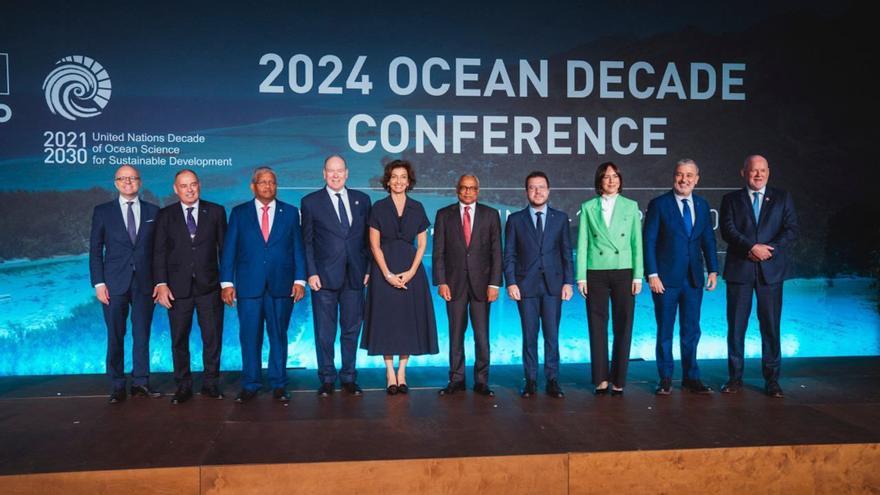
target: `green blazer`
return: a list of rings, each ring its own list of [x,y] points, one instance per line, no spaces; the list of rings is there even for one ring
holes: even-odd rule
[[[640,211],[636,202],[621,196],[617,198],[610,223],[610,227],[606,227],[601,210],[601,197],[598,196],[581,204],[580,214],[575,279],[579,281],[586,280],[586,270],[633,269],[633,279],[641,279],[644,274]]]

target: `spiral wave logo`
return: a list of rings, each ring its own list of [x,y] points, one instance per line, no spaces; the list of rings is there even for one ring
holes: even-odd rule
[[[100,63],[93,59],[82,55],[75,55],[62,58],[56,62],[56,68],[44,79],[43,88],[47,105],[52,113],[72,121],[82,118],[88,118],[98,116],[109,101],[112,90],[111,82],[107,72]]]

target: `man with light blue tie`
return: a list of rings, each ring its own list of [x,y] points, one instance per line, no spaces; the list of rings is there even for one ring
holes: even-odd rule
[[[370,198],[362,192],[344,187],[349,174],[346,162],[341,156],[333,155],[325,159],[323,173],[326,186],[305,196],[301,202],[303,239],[308,279],[311,292],[319,384],[318,395],[325,398],[334,392],[337,375],[343,388],[349,395],[360,396],[363,391],[357,383],[356,356],[364,309],[364,288],[369,279],[368,220],[371,206]],[[341,371],[337,373],[334,360],[337,323],[340,327]]]
[[[657,327],[656,360],[660,380],[655,390],[656,395],[670,395],[674,364],[672,349],[674,325],[677,311],[679,318],[680,346],[682,373],[682,388],[698,394],[710,394],[713,390],[701,382],[697,360],[697,348],[701,334],[700,317],[703,287],[710,292],[716,288],[718,267],[716,244],[708,202],[692,193],[699,180],[699,167],[692,159],[684,159],[677,162],[674,174],[673,190],[653,199],[648,206],[644,226],[644,260],[654,304]],[[708,274],[704,281],[704,263]]]
[[[721,236],[728,244],[724,272],[727,290],[728,356],[729,381],[720,389],[724,393],[737,393],[742,387],[745,332],[748,326],[754,296],[757,302],[757,312],[762,343],[762,372],[765,382],[765,394],[775,398],[783,398],[783,392],[779,382],[781,359],[780,329],[782,304],[783,282],[790,274],[791,251],[798,234],[797,219],[791,195],[783,190],[766,186],[770,173],[768,161],[759,154],[746,157],[741,173],[747,184],[745,188],[726,194],[722,200],[720,219]]]
[[[139,199],[138,193],[141,183],[140,173],[133,166],[123,165],[115,172],[115,186],[119,193],[118,198],[95,207],[91,227],[89,256],[90,276],[97,298],[101,303],[108,332],[106,367],[112,383],[110,403],[120,403],[126,399],[126,380],[124,372],[124,339],[129,311],[131,315],[132,343],[132,396],[161,397],[161,393],[151,388],[149,382],[150,361],[149,354],[150,331],[156,294],[151,270],[155,221],[159,210],[158,206]]]
[[[298,208],[277,200],[277,180],[274,171],[266,166],[255,169],[250,186],[255,196],[254,200],[236,206],[231,212],[222,252],[220,265],[221,297],[225,304],[232,306],[237,300],[242,356],[242,388],[234,401],[244,403],[254,398],[261,387],[261,355],[264,327],[270,343],[268,370],[268,378],[274,399],[283,403],[289,402],[290,395],[286,388],[288,380],[286,373],[287,351],[287,333],[294,304],[303,298],[305,282],[305,265]]]

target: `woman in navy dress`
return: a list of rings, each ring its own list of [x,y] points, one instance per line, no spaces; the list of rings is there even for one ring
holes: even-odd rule
[[[406,366],[410,355],[435,354],[439,353],[433,303],[425,271],[421,262],[427,246],[427,229],[430,224],[422,204],[406,195],[416,182],[412,167],[408,161],[395,160],[385,166],[382,185],[390,194],[387,198],[377,201],[372,207],[369,219],[370,231],[370,245],[374,260],[371,267],[361,347],[367,350],[369,355],[383,355],[386,368],[387,394],[408,393],[406,378]],[[399,355],[399,366],[395,373],[393,355]]]

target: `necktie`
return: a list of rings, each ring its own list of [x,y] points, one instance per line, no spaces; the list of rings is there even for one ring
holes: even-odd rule
[[[463,230],[464,238],[466,246],[470,247],[469,246],[471,239],[471,231],[472,229],[470,211],[470,206],[464,206],[463,226]]]
[[[536,228],[539,244],[542,244],[543,240],[543,234],[544,230],[542,218],[543,212],[536,212]]]
[[[761,204],[760,201],[761,192],[756,191],[752,193],[754,197],[752,204],[754,215],[755,220],[757,224],[759,217]]]
[[[191,237],[194,237],[196,233],[197,225],[194,218],[192,214],[194,207],[186,207],[187,215],[186,222],[189,233]]]
[[[269,222],[269,216],[268,214],[269,206],[263,206],[262,208],[261,229],[263,236],[265,242],[269,242],[268,241],[270,231]]]
[[[340,222],[346,232],[349,230],[350,226],[348,215],[343,202],[341,193],[334,193],[337,198],[337,206]]]
[[[688,237],[690,237],[693,229],[693,220],[691,214],[690,208],[688,204],[688,199],[682,199],[683,210],[682,212],[685,230]]]
[[[127,231],[131,241],[133,245],[136,243],[137,233],[137,227],[135,218],[133,210],[133,201],[128,201],[126,204],[128,205],[127,214]]]

